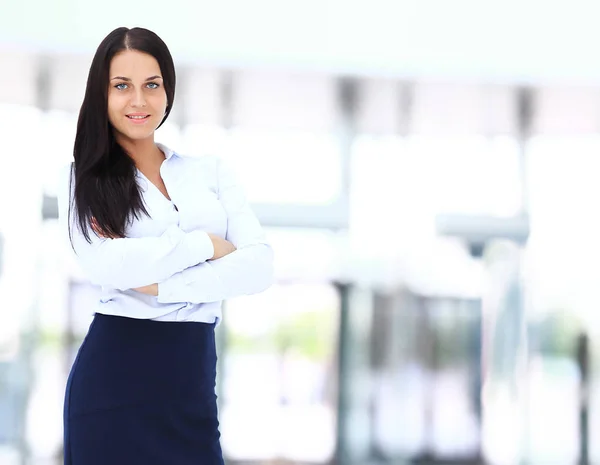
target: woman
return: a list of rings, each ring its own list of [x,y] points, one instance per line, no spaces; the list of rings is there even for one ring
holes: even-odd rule
[[[60,218],[68,232],[79,263],[91,282],[102,287],[102,296],[94,312],[94,319],[76,357],[67,384],[64,415],[65,465],[190,465],[223,463],[219,439],[215,386],[216,355],[214,329],[221,316],[221,300],[241,295],[256,293],[270,287],[273,275],[273,255],[261,227],[228,167],[217,156],[185,157],[154,141],[154,132],[167,118],[174,102],[175,72],[172,58],[164,42],[153,32],[140,28],[119,28],[110,33],[101,43],[93,59],[78,121],[74,149],[74,162],[65,173],[64,190],[59,196]]]

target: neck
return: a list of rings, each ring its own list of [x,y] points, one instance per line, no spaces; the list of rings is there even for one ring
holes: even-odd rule
[[[159,169],[165,158],[165,156],[154,141],[153,137],[141,140],[132,140],[121,137],[117,137],[117,141],[131,158],[139,170],[144,171],[151,172]]]

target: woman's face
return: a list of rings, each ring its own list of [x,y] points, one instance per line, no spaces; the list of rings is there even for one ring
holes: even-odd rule
[[[163,119],[167,107],[166,94],[159,65],[155,58],[150,55],[134,50],[126,50],[114,56],[111,62],[109,74],[108,107],[108,114],[109,120],[116,132],[117,140],[124,138],[132,141],[150,138]]]

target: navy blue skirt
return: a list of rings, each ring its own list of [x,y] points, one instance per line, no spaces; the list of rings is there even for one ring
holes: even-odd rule
[[[215,390],[216,368],[215,325],[195,322],[161,322],[95,314],[93,321],[77,355],[67,382],[64,413],[64,465],[213,465],[223,465]]]

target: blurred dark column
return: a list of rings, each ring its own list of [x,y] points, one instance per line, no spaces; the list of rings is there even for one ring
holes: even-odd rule
[[[369,456],[370,425],[368,421],[369,415],[369,395],[371,387],[370,357],[371,319],[373,300],[373,294],[371,290],[344,283],[333,283],[338,293],[340,306],[337,355],[336,359],[337,365],[336,375],[337,381],[337,421],[335,454],[332,458],[332,463],[338,465],[361,465],[370,461]]]
[[[51,58],[50,56],[43,54],[38,57],[36,81],[36,107],[45,112],[49,111],[52,93],[52,81]]]
[[[336,443],[334,459],[334,465],[347,465],[351,463],[348,428],[349,424],[350,401],[350,375],[351,367],[350,363],[351,355],[350,334],[351,330],[350,325],[350,307],[349,302],[350,286],[347,284],[335,283],[336,290],[339,293],[340,311],[338,338],[337,363],[338,381],[337,423],[336,434]]]
[[[58,205],[57,198],[53,196],[49,196],[45,194],[43,195],[42,212],[42,217],[43,221],[50,220],[54,220],[58,219]]]
[[[409,81],[399,83],[398,96],[399,96],[398,103],[399,107],[398,136],[407,137],[410,135],[410,131],[412,120],[414,101],[414,83]]]
[[[579,417],[579,452],[578,465],[589,465],[589,411],[590,389],[590,362],[589,339],[588,334],[582,333],[577,337],[577,348],[576,352],[577,362],[580,373],[580,394]]]
[[[338,370],[338,389],[336,443],[333,461],[336,465],[347,465],[353,462],[350,441],[350,414],[352,401],[351,396],[352,346],[352,338],[350,298],[350,285],[346,283],[333,283],[339,293],[340,311],[338,334],[337,372]],[[348,209],[348,203],[350,192],[351,154],[356,132],[356,116],[358,101],[358,80],[348,77],[341,77],[336,81],[337,100],[338,140],[340,145],[341,165],[341,194],[344,204],[344,208]]]
[[[482,353],[483,347],[482,334],[483,316],[482,299],[463,300],[463,305],[467,306],[470,318],[471,325],[468,333],[467,348],[467,352],[470,364],[470,382],[472,406],[475,413],[480,431],[482,426],[482,384],[483,378]],[[482,457],[482,446],[480,437],[478,455]]]
[[[516,88],[517,112],[517,131],[516,138],[518,143],[520,155],[520,168],[521,200],[521,213],[526,214],[529,212],[528,203],[528,197],[527,193],[528,187],[526,167],[526,149],[527,143],[531,136],[535,107],[534,103],[535,99],[534,89],[524,86]]]
[[[437,342],[431,319],[430,304],[431,306],[431,299],[420,295],[417,300],[418,304],[417,332],[418,336],[417,341],[417,352],[421,366],[426,370],[427,378],[425,386],[426,392],[424,398],[424,425],[425,435],[423,447],[421,453],[411,459],[413,463],[422,464],[426,464],[435,463],[432,434],[434,418],[434,396],[433,375],[437,370],[438,364],[437,355],[438,351]]]
[[[220,75],[219,84],[219,90],[222,104],[220,117],[221,119],[221,125],[225,130],[230,131],[233,127],[235,105],[234,104],[235,91],[234,86],[234,72],[230,70],[223,70]]]
[[[531,137],[535,110],[535,90],[527,85],[516,88],[517,110],[517,139],[520,155],[521,214],[529,216],[528,188],[527,163],[527,143]],[[517,276],[515,284],[515,291],[520,292],[511,312],[515,318],[519,318],[520,339],[522,340],[520,357],[524,360],[520,365],[522,369],[522,373],[517,373],[517,377],[522,377],[520,383],[524,386],[528,385],[529,350],[527,333],[528,321],[523,294],[524,282],[523,284]],[[529,448],[530,423],[528,414],[529,408],[528,388],[522,389],[524,399],[523,406],[525,412],[523,416],[524,420],[522,454],[519,463],[526,464],[529,460],[525,453]],[[519,262],[519,271],[522,266]]]
[[[392,347],[391,340],[394,321],[393,307],[395,295],[386,294],[381,292],[375,292],[373,297],[372,323],[370,337],[370,375],[372,379],[370,392],[369,419],[370,424],[369,453],[370,458],[379,463],[390,460],[378,445],[377,437],[379,433],[377,423],[377,401],[376,394],[379,390],[375,389],[380,383],[385,370],[390,368],[388,360],[392,354]]]
[[[350,195],[351,173],[351,164],[352,148],[356,134],[356,119],[359,102],[359,82],[355,78],[340,78],[335,85],[337,89],[339,138],[341,159],[341,195],[344,200],[348,201]]]

